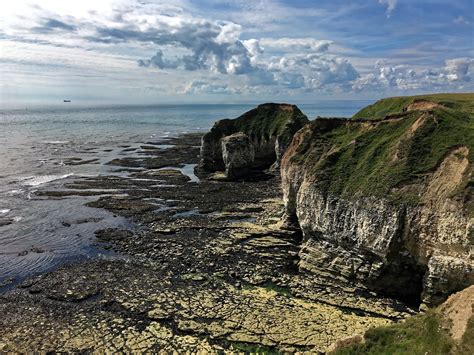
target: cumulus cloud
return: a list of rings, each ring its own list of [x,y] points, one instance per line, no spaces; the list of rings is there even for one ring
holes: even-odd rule
[[[249,53],[250,55],[250,59],[251,63],[255,66],[260,56],[264,51],[262,47],[261,48],[260,43],[258,40],[254,39],[250,39],[248,40],[243,40],[241,41]]]
[[[246,76],[250,86],[265,86],[276,85],[292,89],[321,89],[326,85],[339,85],[350,88],[351,82],[360,76],[349,60],[326,53],[333,42],[328,40],[319,40],[312,38],[287,38],[241,39],[242,28],[239,24],[223,21],[214,21],[191,17],[180,17],[178,22],[175,17],[163,16],[149,16],[141,21],[126,21],[113,27],[97,27],[95,35],[87,38],[91,41],[105,43],[137,42],[152,43],[160,48],[151,58],[138,60],[138,66],[165,69],[179,69],[189,71],[208,70],[214,73]],[[205,90],[218,89],[209,85],[205,86],[200,80],[188,90]],[[283,54],[278,57],[271,58],[265,57],[264,47]],[[182,54],[171,57],[171,53],[178,51]],[[305,54],[287,55],[288,52]],[[167,53],[161,48],[167,48]]]
[[[470,81],[470,70],[471,66],[474,62],[474,59],[470,58],[457,58],[455,59],[447,60],[444,69],[445,74],[447,80],[452,82],[459,81],[463,81],[465,82]]]
[[[235,93],[235,90],[231,89],[227,85],[210,83],[204,80],[194,80],[187,85],[181,93],[190,94],[226,94]]]
[[[202,12],[191,13],[188,0],[156,0],[150,1],[102,0],[108,4],[100,11],[91,12],[82,2],[75,3],[79,8],[72,15],[66,5],[61,5],[57,14],[54,5],[47,10],[37,6],[25,11],[28,21],[2,28],[3,38],[16,43],[23,43],[51,48],[75,50],[86,58],[104,59],[103,67],[108,66],[112,76],[127,71],[138,77],[146,77],[147,83],[162,80],[175,92],[195,94],[285,93],[326,93],[346,91],[380,91],[415,90],[445,88],[458,88],[471,82],[473,63],[471,58],[458,58],[447,60],[441,67],[425,66],[422,70],[419,66],[397,65],[378,62],[374,68],[367,69],[368,53],[361,53],[351,61],[339,53],[357,54],[355,50],[342,52],[343,44],[324,39],[309,37],[288,38],[286,33],[267,31],[264,38],[256,38],[255,32],[249,32],[248,22],[239,22],[239,17],[229,16],[234,21],[221,21]],[[378,0],[386,9],[389,18],[397,6],[397,0]],[[85,60],[75,54],[71,59],[70,67],[80,67]],[[61,55],[48,49],[52,55],[45,55],[44,60],[55,63]],[[107,55],[118,59],[114,67],[109,63]],[[40,60],[36,54],[29,58],[31,65]],[[458,24],[465,24],[465,19],[461,17],[453,21]],[[360,73],[353,63],[357,63],[364,72]],[[25,65],[17,57],[15,63]],[[92,4],[92,0],[83,0]]]
[[[185,0],[176,1],[158,0],[151,2],[140,2],[107,0],[109,5],[103,12],[91,12],[86,4],[73,11],[83,17],[74,17],[65,7],[58,13],[37,6],[30,14],[31,18],[15,30],[17,34],[24,37],[21,41],[32,41],[36,43],[48,43],[55,38],[53,45],[64,46],[74,45],[108,51],[118,51],[122,48],[137,48],[135,60],[136,66],[146,69],[157,69],[190,81],[188,92],[225,92],[225,87],[208,83],[195,79],[205,71],[219,75],[228,75],[226,88],[239,86],[248,88],[259,87],[269,89],[273,87],[294,90],[323,90],[325,86],[338,86],[350,89],[352,83],[359,75],[350,62],[346,59],[331,54],[327,51],[334,42],[310,37],[296,38],[281,37],[256,39],[243,36],[243,27],[238,23],[205,18],[193,15],[187,11]],[[36,36],[28,38],[23,36],[27,31]],[[61,33],[61,36],[50,36],[55,33]],[[30,24],[29,29],[24,28],[26,23]]]
[[[264,38],[260,40],[260,44],[265,48],[267,47],[283,49],[290,49],[309,50],[313,52],[323,52],[327,51],[330,46],[335,42],[327,40],[319,40],[312,38],[288,38],[287,37],[274,39],[275,38]]]
[[[280,84],[289,89],[298,89],[305,88],[307,83],[305,76],[300,73],[281,72],[277,75],[278,81]]]
[[[156,54],[149,59],[147,60],[138,60],[138,65],[142,67],[156,67],[161,69],[165,69],[168,68],[173,69],[177,68],[179,64],[179,60],[168,60],[163,58],[163,52],[159,49]]]
[[[135,61],[137,66],[146,69],[159,69],[180,77],[188,79],[190,83],[185,92],[226,92],[232,86],[269,88],[273,86],[293,90],[321,90],[327,85],[349,87],[352,80],[358,77],[358,73],[347,59],[340,58],[327,52],[333,41],[306,37],[302,38],[279,37],[275,38],[243,38],[243,27],[237,23],[204,18],[192,15],[185,10],[185,3],[170,4],[168,0],[159,0],[148,3],[132,2],[124,0],[109,7],[101,13],[88,11],[85,5],[81,11],[88,17],[75,17],[65,8],[58,13],[38,7],[30,13],[29,28],[24,27],[27,22],[16,28],[10,28],[20,40],[38,44],[47,42],[61,47],[72,45],[114,51],[119,48],[137,48],[137,57]],[[236,76],[225,86],[208,83],[196,79],[200,71],[206,71],[219,75]],[[183,75],[184,72],[195,72],[196,74]],[[25,32],[35,37],[24,37]],[[53,33],[62,34],[53,38]],[[240,85],[235,84],[238,76]]]
[[[381,4],[387,6],[386,12],[387,18],[390,18],[392,13],[396,7],[397,3],[397,0],[379,0],[379,4]]]
[[[357,71],[347,59],[331,55],[314,53],[303,55],[287,56],[282,58],[271,66],[271,69],[285,73],[299,74],[303,76],[306,88],[313,89],[320,89],[325,86],[338,84],[344,86],[349,84],[360,76]],[[298,82],[301,82],[301,78],[298,76]]]
[[[390,66],[383,62],[377,62],[375,72],[364,75],[354,81],[353,88],[357,91],[371,90],[370,91],[393,89],[400,90],[416,90],[438,88],[448,87],[455,88],[462,88],[465,83],[471,82],[472,70],[474,59],[470,58],[457,58],[446,60],[444,66],[437,68],[426,69],[417,71],[405,65],[400,65]]]
[[[182,55],[172,60],[165,60],[163,51],[159,49],[155,55],[149,59],[142,59],[138,61],[139,66],[165,68],[180,68],[191,71],[205,69],[224,74],[246,74],[256,69],[254,58],[261,50],[256,42],[251,40],[243,41],[239,39],[241,32],[241,27],[233,23],[221,21],[211,21],[203,19],[188,17],[177,18],[166,16],[149,16],[137,24],[129,22],[123,22],[117,26],[97,28],[94,35],[88,37],[89,42],[114,43],[133,42],[152,43],[161,47],[168,47],[187,50],[187,54]]]

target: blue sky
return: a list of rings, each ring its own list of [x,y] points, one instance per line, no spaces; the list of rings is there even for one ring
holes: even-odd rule
[[[267,0],[246,1],[174,0],[94,0],[69,1],[51,0],[35,1],[17,0],[0,2],[0,96],[2,105],[57,102],[67,97],[78,103],[142,103],[280,101],[304,102],[322,99],[361,99],[429,92],[474,92],[474,2],[470,0],[355,0],[351,1]]]

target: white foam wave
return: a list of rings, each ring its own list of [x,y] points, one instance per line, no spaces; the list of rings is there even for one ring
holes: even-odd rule
[[[9,210],[11,209],[0,209],[0,214],[6,214],[11,211]]]
[[[43,143],[50,144],[65,144],[69,143],[69,141],[65,141],[58,140],[54,141],[47,141]]]
[[[49,182],[66,178],[71,176],[75,174],[71,173],[67,173],[69,174],[59,175],[51,175],[37,176],[33,176],[25,178],[20,179],[23,185],[30,186],[38,186]]]

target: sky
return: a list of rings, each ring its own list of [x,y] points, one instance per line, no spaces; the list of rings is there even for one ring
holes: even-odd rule
[[[466,0],[223,0],[219,1],[201,0],[9,0],[0,2],[0,105],[58,102],[68,98],[77,103],[230,103],[265,101],[309,102],[328,99],[373,99],[382,97],[435,92],[474,92],[474,0]]]

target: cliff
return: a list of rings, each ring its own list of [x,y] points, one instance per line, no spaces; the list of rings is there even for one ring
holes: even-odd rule
[[[201,146],[201,160],[198,168],[203,172],[229,171],[229,166],[225,163],[239,161],[238,168],[247,171],[254,169],[265,169],[271,166],[277,167],[284,152],[290,143],[294,134],[309,120],[295,105],[268,103],[260,105],[254,109],[247,112],[235,119],[226,119],[218,121],[207,134],[203,135]],[[240,137],[239,149],[235,149],[236,143],[235,139],[227,140],[222,139],[237,133],[243,134],[248,137]],[[252,147],[244,147],[246,140]],[[228,177],[233,178],[235,174],[231,173]]]
[[[363,109],[350,120],[336,119],[318,119],[308,124],[296,134],[281,162],[282,184],[288,222],[299,224],[304,236],[300,252],[299,270],[303,272],[315,273],[391,295],[412,303],[439,304],[450,294],[474,283],[472,246],[474,242],[472,227],[474,212],[472,190],[472,169],[474,142],[474,94],[451,94],[385,99]]]

